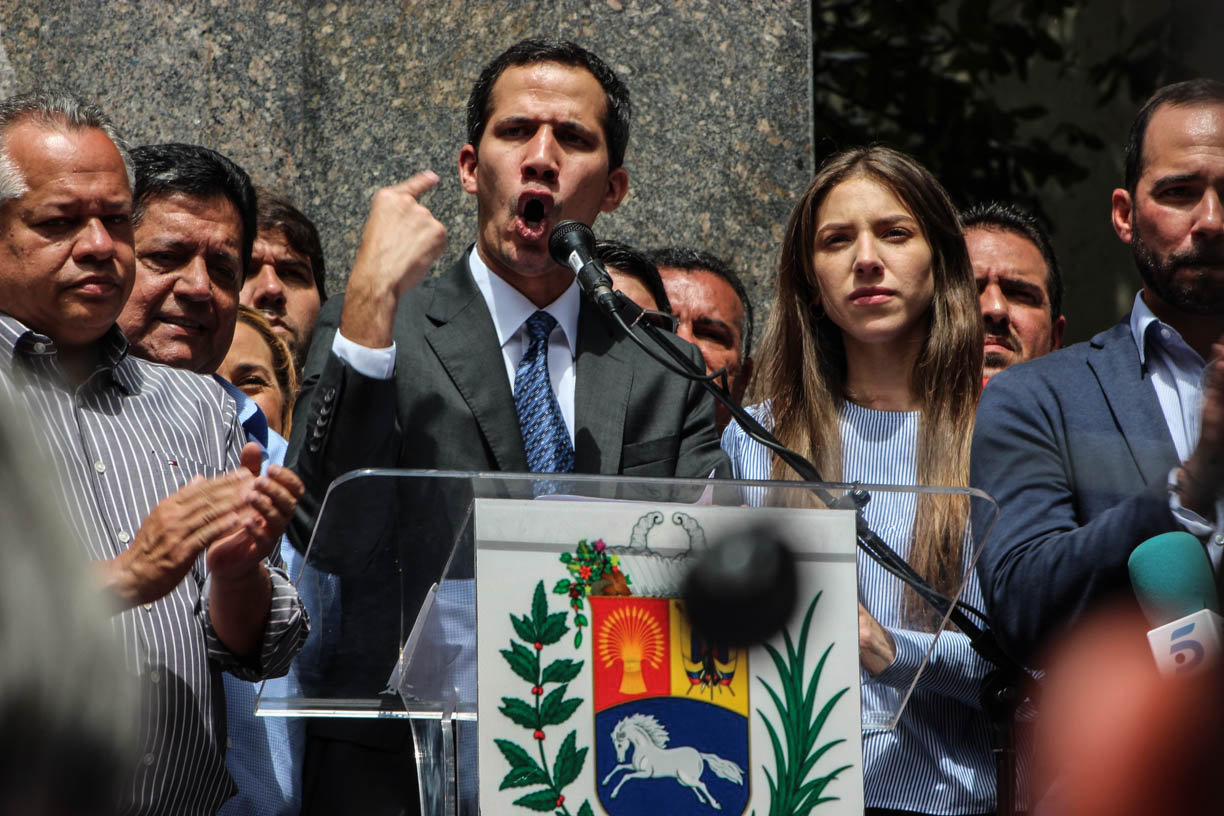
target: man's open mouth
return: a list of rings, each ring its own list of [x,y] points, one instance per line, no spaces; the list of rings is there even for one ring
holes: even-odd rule
[[[542,222],[545,216],[545,208],[543,203],[538,199],[531,199],[525,204],[523,212],[523,219],[528,225],[535,226]]]
[[[520,195],[518,203],[518,213],[525,226],[532,230],[536,230],[543,226],[553,209],[553,199],[547,192],[528,191]]]

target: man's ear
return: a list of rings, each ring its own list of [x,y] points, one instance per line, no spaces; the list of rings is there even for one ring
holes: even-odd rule
[[[458,167],[460,179],[464,190],[470,194],[475,194],[477,190],[477,179],[478,161],[476,149],[472,144],[465,144],[460,151],[458,159]]]
[[[1111,222],[1116,233],[1124,243],[1131,243],[1133,235],[1132,223],[1133,207],[1133,201],[1129,192],[1121,188],[1113,190],[1112,197]]]
[[[732,395],[736,401],[742,403],[745,393],[754,373],[754,362],[752,358],[748,357],[741,362],[739,382],[733,389]]]
[[[606,213],[614,211],[620,204],[627,193],[629,180],[627,171],[623,166],[612,170],[609,174],[605,195],[600,205],[600,211]]]
[[[1059,315],[1052,325],[1051,338],[1051,350],[1056,350],[1062,347],[1066,323],[1066,319],[1064,315]]]

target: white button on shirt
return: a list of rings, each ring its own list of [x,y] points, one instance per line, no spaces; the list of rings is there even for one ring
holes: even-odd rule
[[[500,345],[509,385],[513,389],[516,370],[527,347],[526,321],[539,308],[512,286],[488,269],[473,245],[468,258],[472,276],[488,307]],[[557,326],[550,335],[548,354],[550,380],[572,442],[574,438],[575,416],[576,352],[580,291],[575,280],[563,294],[542,309],[557,319]],[[332,350],[338,357],[364,376],[379,379],[389,379],[394,373],[395,345],[382,349],[370,349],[352,342],[337,331],[334,337]]]

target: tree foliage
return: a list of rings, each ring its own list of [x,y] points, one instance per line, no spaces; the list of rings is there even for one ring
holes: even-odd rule
[[[813,83],[816,159],[854,144],[880,142],[915,155],[937,175],[958,204],[997,198],[1010,199],[1045,217],[1037,192],[1046,184],[1067,188],[1088,176],[1086,157],[1106,146],[1101,135],[1053,115],[1044,100],[1059,92],[1059,81],[1091,82],[1098,91],[1098,104],[1108,103],[1124,86],[1140,99],[1169,76],[1170,56],[1176,48],[1177,13],[1198,0],[1173,5],[1181,7],[1160,13],[1116,53],[1093,65],[1083,65],[1083,57],[1063,40],[1087,0],[816,0],[813,13]],[[1022,87],[1039,67],[1044,84],[1054,80],[1042,93],[1023,93],[1025,99],[1012,99],[1005,89]]]

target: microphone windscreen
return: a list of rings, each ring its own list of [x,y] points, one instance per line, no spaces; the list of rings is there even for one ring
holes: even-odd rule
[[[769,527],[759,526],[720,537],[707,551],[700,554],[683,582],[682,594],[687,614],[695,632],[712,642],[732,647],[745,647],[764,642],[782,630],[792,614],[797,600],[796,559],[788,543]]]
[[[1133,590],[1143,612],[1153,626],[1158,627],[1204,609],[1219,613],[1217,596],[1212,567],[1203,545],[1197,538],[1186,532],[1181,531],[1162,534],[1146,540],[1133,550],[1127,562]]]
[[[595,238],[594,233],[589,226],[577,221],[567,220],[556,225],[550,234],[549,241],[549,253],[553,260],[560,265],[564,266],[568,265],[568,256],[576,249],[585,248],[589,257],[593,252]]]

